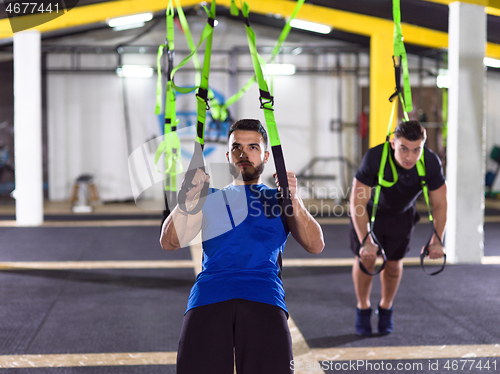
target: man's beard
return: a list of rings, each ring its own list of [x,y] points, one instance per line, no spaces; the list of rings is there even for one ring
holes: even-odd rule
[[[241,179],[244,181],[251,181],[259,178],[262,174],[263,173],[265,164],[263,162],[258,165],[253,167],[253,170],[254,171],[248,170],[252,168],[240,169],[237,165],[229,164],[229,170],[232,176],[236,179]],[[241,178],[239,178],[240,174],[240,170],[241,172]]]

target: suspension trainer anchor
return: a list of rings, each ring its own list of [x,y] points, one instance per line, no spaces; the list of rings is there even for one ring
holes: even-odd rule
[[[208,89],[207,89],[200,87],[198,91],[195,96],[198,98],[200,98],[202,100],[206,103],[206,109],[207,111],[211,109],[210,108],[208,96]]]
[[[273,96],[267,91],[266,91],[259,89],[260,93],[259,102],[260,100],[260,109],[266,109],[274,111],[274,96]],[[269,103],[270,105],[272,107],[269,107]],[[268,101],[263,101],[266,100]]]

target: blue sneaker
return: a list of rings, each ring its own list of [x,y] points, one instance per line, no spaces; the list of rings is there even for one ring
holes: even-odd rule
[[[388,309],[384,309],[379,306],[378,309],[379,318],[378,327],[378,331],[380,335],[387,335],[391,333],[392,333],[394,327],[392,315],[393,311],[393,308]]]
[[[362,309],[356,308],[356,324],[355,326],[356,330],[356,334],[360,336],[372,336],[371,317],[372,310],[371,308],[360,310]]]

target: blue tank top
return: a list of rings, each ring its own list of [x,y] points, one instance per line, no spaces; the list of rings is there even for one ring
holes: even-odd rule
[[[231,185],[221,190],[214,190],[208,195],[203,210],[202,235],[203,258],[202,269],[191,290],[186,312],[195,307],[239,298],[278,306],[287,312],[285,301],[285,294],[281,277],[281,257],[289,232],[287,225],[280,216],[281,208],[278,202],[276,189],[271,189],[263,184],[243,186]]]

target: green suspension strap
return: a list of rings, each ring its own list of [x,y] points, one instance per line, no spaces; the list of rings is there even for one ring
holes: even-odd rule
[[[192,55],[193,64],[196,70],[195,82],[195,86],[199,86],[201,79],[201,65],[199,61],[197,53],[196,54],[197,49],[194,43],[190,29],[185,15],[182,7],[177,0],[175,0],[178,16],[181,25],[184,32],[186,41],[190,49],[193,54]]]
[[[417,170],[421,184],[424,197],[427,206],[429,218],[432,228],[429,238],[420,256],[420,260],[421,266],[424,272],[431,276],[436,275],[442,272],[446,265],[446,254],[444,254],[443,259],[443,263],[440,269],[434,272],[430,273],[427,271],[424,265],[424,260],[429,254],[428,248],[433,237],[435,234],[442,246],[443,242],[435,228],[434,222],[431,210],[427,184],[425,178],[426,173],[424,159],[424,152],[422,152],[422,156],[416,164]]]
[[[200,85],[196,85],[193,87],[180,87],[173,83],[173,86],[177,92],[187,94],[201,88],[207,90],[208,90],[208,78],[210,67],[210,63],[212,44],[213,31],[215,19],[215,1],[213,1],[210,12],[205,6],[204,8],[207,13],[208,19],[207,23],[204,28],[200,37],[200,40],[197,46],[193,49],[190,44],[191,53],[186,57],[172,70],[171,75],[173,77],[177,71],[185,65],[192,59],[196,62],[197,58],[196,55],[203,42],[206,41],[205,50],[205,54]],[[188,30],[187,21],[183,25],[184,31]],[[189,44],[191,39],[189,31],[186,35]],[[205,105],[206,107],[206,101],[204,101]]]
[[[273,109],[274,102],[274,98],[269,92],[268,86],[263,75],[261,65],[265,64],[264,60],[258,55],[256,45],[255,34],[250,25],[249,18],[249,5],[245,2],[242,7],[242,11],[244,18],[248,42],[257,81],[259,86],[261,109],[263,109],[272,151],[281,194],[280,203],[283,213],[287,216],[293,215],[293,207],[290,197],[287,174],[281,145],[279,137]]]
[[[391,114],[390,120],[388,126],[386,140],[384,144],[381,161],[378,173],[378,183],[376,187],[374,198],[374,204],[370,221],[373,225],[375,219],[381,188],[382,187],[391,188],[398,180],[398,176],[395,164],[393,160],[390,156],[390,136],[392,131],[394,114],[395,110],[397,106],[397,101],[394,101]],[[384,172],[387,159],[389,160],[390,165],[392,173],[393,179],[392,181],[386,181],[384,178]]]
[[[360,269],[365,273],[373,276],[379,273],[385,268],[386,260],[385,252],[381,244],[375,235],[373,229],[381,191],[381,187],[390,188],[398,181],[398,176],[396,168],[390,152],[390,137],[393,124],[393,120],[397,106],[398,98],[402,105],[405,121],[409,120],[408,114],[412,109],[411,87],[410,87],[407,57],[404,45],[401,24],[400,0],[393,0],[393,16],[394,22],[393,45],[393,63],[395,71],[395,79],[396,89],[389,99],[393,104],[382,154],[381,161],[378,173],[378,182],[375,188],[372,211],[369,224],[369,231],[361,243],[361,248],[370,235],[379,248],[377,255],[383,257],[383,263],[379,269],[373,273],[369,272],[358,258]],[[387,158],[389,161],[392,173],[392,181],[385,181],[384,174]],[[403,71],[403,75],[404,89],[401,88],[401,67]]]
[[[443,271],[446,265],[446,254],[444,254],[443,264],[439,270],[431,273],[428,273],[424,265],[424,259],[429,253],[428,248],[434,234],[435,234],[442,246],[443,244],[443,240],[436,231],[432,214],[428,193],[428,189],[425,178],[426,173],[423,153],[417,165],[417,169],[421,183],[424,197],[428,210],[429,220],[432,225],[432,230],[428,240],[420,257],[421,266],[424,272],[430,275],[436,275]],[[443,144],[446,148],[447,131],[448,109],[448,88],[442,88],[442,120],[444,125],[442,134]]]
[[[190,31],[189,25],[186,18],[182,8],[176,0],[178,16],[188,45],[192,54],[192,59],[196,70],[195,85],[199,86],[201,78],[202,69],[197,55],[197,49],[193,41],[192,35]],[[223,106],[215,97],[213,91],[209,89],[208,94],[210,113],[214,121],[219,124],[227,119],[229,114],[226,107]],[[231,15],[234,12],[231,6]],[[236,7],[236,15],[238,15],[238,10]]]
[[[180,190],[178,196],[178,204],[180,209],[189,214],[197,214],[202,208],[205,200],[208,193],[209,183],[205,182],[197,204],[190,212],[185,205],[186,201],[187,192],[195,186],[191,182],[198,168],[205,171],[205,165],[203,155],[206,112],[209,108],[208,103],[208,86],[212,45],[213,31],[215,19],[216,1],[212,1],[210,12],[205,8],[207,12],[208,18],[207,24],[204,29],[197,48],[174,69],[171,74],[174,75],[177,70],[188,62],[196,52],[205,38],[206,39],[205,52],[201,79],[200,86],[193,89],[189,88],[181,88],[174,85],[177,91],[185,93],[191,92],[198,87],[197,97],[197,121],[196,140],[193,155]]]
[[[402,34],[401,21],[400,0],[393,0],[393,16],[394,24],[393,47],[394,52],[393,59],[396,75],[396,91],[389,99],[391,102],[395,96],[400,96],[401,101],[406,120],[408,120],[408,113],[412,111],[412,105],[411,88],[409,78],[409,73],[407,57]],[[404,86],[403,85],[404,100],[401,94],[401,88],[400,84],[401,74],[401,67],[403,71],[403,80]]]
[[[393,120],[397,104],[397,98],[399,97],[403,110],[405,121],[409,121],[408,112],[412,112],[412,102],[407,57],[403,41],[401,25],[400,0],[393,0],[394,35],[393,42],[394,53],[393,60],[395,71],[396,92],[388,99],[393,103],[392,110],[378,173],[378,181],[374,195],[372,212],[369,225],[369,231],[361,243],[361,248],[370,234],[379,248],[378,255],[383,257],[384,262],[377,272],[371,273],[366,269],[358,258],[360,269],[367,274],[371,275],[375,275],[384,269],[386,261],[385,251],[373,232],[373,228],[382,187],[390,188],[398,181],[398,177],[396,168],[390,152],[390,138]],[[430,275],[435,275],[444,270],[446,259],[446,254],[444,257],[444,262],[440,270],[429,274],[424,267],[424,258],[429,254],[428,249],[431,239],[435,233],[442,245],[442,241],[435,229],[428,194],[428,189],[425,178],[424,150],[422,154],[416,165],[424,196],[429,214],[429,219],[432,225],[432,231],[428,241],[421,255],[421,264],[423,271]],[[393,179],[391,182],[384,179],[384,172],[387,160],[388,158],[391,167]],[[401,67],[403,71],[404,90],[401,89]]]
[[[296,16],[300,10],[305,0],[298,0],[296,5],[294,9],[282,31],[272,51],[269,63],[271,63],[280,51],[283,43],[287,38],[290,33],[291,27],[290,23]],[[221,110],[225,110],[239,100],[253,85],[257,79],[255,75],[247,81],[247,82],[239,91],[226,100],[221,109]],[[239,15],[238,9],[236,5],[235,0],[231,0],[231,15],[235,16]]]
[[[398,180],[398,176],[395,164],[390,154],[390,137],[393,124],[393,120],[397,104],[397,99],[393,103],[390,119],[388,126],[386,138],[383,149],[378,174],[378,182],[375,188],[372,211],[369,223],[369,229],[364,239],[362,240],[360,248],[364,245],[369,236],[371,236],[374,242],[379,247],[377,255],[383,258],[383,262],[379,269],[373,273],[369,272],[363,264],[358,255],[358,261],[360,269],[365,273],[373,276],[381,272],[385,267],[387,259],[384,248],[383,247],[375,235],[373,229],[380,196],[381,189],[382,187],[389,188],[393,186]],[[388,158],[393,176],[393,181],[386,181],[384,178],[384,173],[387,160]]]
[[[164,139],[160,144],[156,152],[155,159],[156,166],[163,152],[164,153],[165,169],[164,193],[165,208],[163,214],[164,221],[170,213],[170,207],[177,205],[177,176],[182,170],[182,165],[180,161],[180,142],[176,130],[177,125],[175,101],[175,92],[172,86],[171,72],[173,68],[174,60],[174,11],[170,0],[166,12],[166,26],[167,32],[166,43],[159,46],[157,57],[157,68],[158,76],[155,115],[161,114],[162,86],[162,75],[161,62],[165,48],[167,52],[167,76],[165,106]]]

